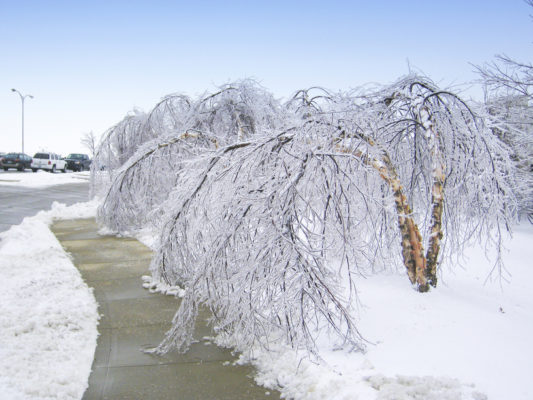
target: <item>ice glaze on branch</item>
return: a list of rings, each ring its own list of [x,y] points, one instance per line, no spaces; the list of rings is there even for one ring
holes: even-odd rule
[[[509,162],[509,150],[467,104],[453,94],[436,88],[429,80],[411,75],[389,86],[372,90],[336,94],[316,89],[301,91],[285,105],[279,104],[263,89],[248,83],[223,86],[217,93],[187,102],[175,96],[174,101],[162,102],[149,117],[140,115],[109,134],[105,147],[110,160],[110,187],[98,218],[121,232],[151,222],[161,234],[151,266],[152,278],[185,288],[186,296],[174,318],[173,327],[157,351],[164,352],[175,346],[184,351],[192,341],[192,332],[199,307],[208,307],[212,312],[214,326],[248,344],[268,345],[279,340],[314,352],[314,339],[324,330],[333,331],[341,344],[363,349],[364,341],[356,328],[354,307],[359,276],[405,267],[410,281],[421,292],[437,284],[438,265],[459,255],[468,241],[478,237],[501,246],[500,226],[510,225],[515,216],[513,164]],[[131,148],[116,143],[137,143],[133,133],[151,126],[142,133],[153,138]]]

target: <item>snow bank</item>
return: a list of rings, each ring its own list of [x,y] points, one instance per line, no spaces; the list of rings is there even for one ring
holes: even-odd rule
[[[533,348],[529,345],[533,334],[533,270],[529,267],[533,256],[533,227],[527,223],[516,228],[515,237],[506,244],[510,252],[505,258],[510,274],[509,281],[486,281],[491,265],[481,248],[472,248],[468,253],[468,270],[445,271],[438,288],[426,294],[415,293],[404,275],[378,275],[359,280],[357,285],[360,302],[358,328],[369,342],[366,354],[353,352],[336,345],[327,337],[321,337],[319,345],[320,360],[311,360],[287,348],[281,348],[269,353],[260,348],[250,349],[238,348],[238,338],[229,339],[220,336],[215,339],[218,344],[236,348],[242,352],[239,363],[253,363],[258,369],[257,382],[267,387],[279,389],[286,398],[311,400],[327,399],[392,400],[467,400],[501,399],[528,400],[533,398],[533,389],[529,383],[533,369]]]
[[[62,184],[86,182],[90,180],[90,171],[72,173],[60,173],[62,172],[51,173],[40,170],[35,173],[29,172],[15,172],[10,170],[5,172],[0,172],[0,185],[15,185],[27,187],[45,187]]]
[[[87,218],[95,215],[97,201],[67,207],[55,202],[50,211],[41,211],[36,216],[25,218],[22,223],[0,234],[0,281],[5,284],[0,294],[0,397],[8,399],[80,399],[86,388],[96,346],[98,313],[97,305],[92,292],[83,281],[78,271],[47,226],[55,219]]]

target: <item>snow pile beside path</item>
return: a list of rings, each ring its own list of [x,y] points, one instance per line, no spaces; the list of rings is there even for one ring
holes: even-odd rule
[[[71,173],[60,173],[62,172],[51,173],[40,170],[35,173],[27,172],[19,172],[9,171],[0,173],[0,185],[14,185],[28,187],[46,187],[60,184],[64,184],[86,182],[90,180],[90,171]]]
[[[53,203],[50,211],[40,211],[35,217],[40,219],[48,225],[49,225],[55,220],[65,220],[78,219],[95,218],[97,209],[101,201],[96,198],[90,201],[67,206],[63,203],[55,202]]]
[[[533,398],[533,389],[530,382],[533,365],[533,296],[533,270],[530,266],[533,259],[533,226],[526,224],[516,228],[515,237],[506,244],[510,252],[505,258],[511,277],[509,282],[485,281],[492,266],[480,248],[471,249],[468,254],[468,270],[445,271],[438,288],[426,294],[414,292],[404,275],[378,275],[359,280],[357,285],[360,303],[358,329],[369,342],[365,355],[336,347],[328,337],[321,337],[318,344],[321,360],[313,362],[288,348],[281,348],[271,354],[259,348],[249,350],[238,347],[238,337],[230,340],[221,336],[216,338],[215,343],[242,351],[240,362],[254,364],[258,369],[257,382],[269,388],[278,388],[285,397],[301,400],[335,399],[382,400],[498,400],[502,399],[529,400]]]
[[[98,313],[97,305],[92,292],[83,281],[78,271],[48,227],[53,219],[82,218],[95,216],[97,201],[68,207],[55,203],[50,211],[43,211],[32,217],[25,218],[22,223],[0,234],[0,281],[5,284],[0,293],[0,397],[12,399],[80,399],[86,388],[96,346]]]
[[[152,276],[144,275],[142,278],[143,284],[143,288],[148,289],[150,293],[160,293],[164,295],[175,296],[173,297],[183,298],[185,295],[185,290],[177,286],[172,286],[154,279]]]
[[[286,349],[280,350],[276,353],[258,352],[252,360],[242,356],[238,363],[252,363],[261,371],[255,378],[257,383],[269,388],[280,390],[285,398],[295,399],[316,400],[330,399],[341,400],[475,400],[487,400],[487,396],[475,390],[474,385],[463,384],[457,379],[445,377],[419,376],[386,376],[375,369],[370,362],[357,355],[352,355],[348,363],[343,371],[321,363],[314,363],[290,350]]]

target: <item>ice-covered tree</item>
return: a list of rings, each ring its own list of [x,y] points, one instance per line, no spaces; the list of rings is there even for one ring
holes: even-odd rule
[[[533,96],[533,65],[529,63],[520,62],[513,59],[506,55],[498,55],[495,61],[476,68],[488,90],[493,93],[510,95],[512,94],[526,97],[532,100]]]
[[[533,65],[529,62],[522,62],[505,55],[498,55],[495,60],[482,66],[475,66],[485,90],[485,106],[487,114],[487,122],[492,126],[493,132],[513,148],[513,158],[518,165],[517,173],[519,177],[516,189],[522,213],[527,214],[531,222],[533,222]],[[533,0],[524,0],[526,4],[533,8]]]
[[[483,106],[486,116],[485,120],[495,134],[512,149],[511,157],[516,166],[515,192],[518,200],[521,216],[527,215],[529,219],[533,224],[533,106],[533,100],[521,95],[491,96]]]
[[[138,114],[128,117],[109,131],[100,149],[94,168],[99,172],[99,164],[105,165],[108,184],[95,180],[95,184],[105,187],[104,202],[99,212],[100,220],[115,231],[128,230],[146,225],[148,221],[158,221],[158,207],[174,187],[179,186],[183,175],[192,173],[190,159],[215,150],[219,146],[255,135],[258,130],[263,131],[282,125],[281,105],[266,90],[250,79],[221,86],[217,92],[193,100],[185,96],[176,94],[165,97],[148,115]]]
[[[513,165],[510,161],[508,148],[461,99],[452,93],[440,90],[425,78],[410,76],[393,85],[366,93],[331,94],[325,91],[300,91],[287,106],[284,128],[263,130],[245,140],[239,140],[193,159],[195,167],[180,177],[180,182],[162,206],[166,211],[159,247],[151,267],[154,278],[185,287],[186,295],[175,317],[173,328],[158,350],[165,351],[174,346],[185,350],[192,339],[192,330],[199,306],[206,305],[213,311],[214,322],[218,328],[264,345],[276,334],[295,346],[304,346],[312,350],[315,336],[321,329],[331,329],[354,348],[363,345],[354,323],[353,312],[357,276],[404,264],[412,284],[422,293],[437,284],[438,262],[456,256],[473,237],[501,244],[501,228],[509,227],[516,213],[513,186]]]
[[[136,111],[128,115],[121,121],[109,129],[104,134],[91,164],[91,193],[94,195],[103,195],[112,182],[115,173],[133,154],[138,147],[148,139],[143,133],[142,128],[146,118],[146,114]]]

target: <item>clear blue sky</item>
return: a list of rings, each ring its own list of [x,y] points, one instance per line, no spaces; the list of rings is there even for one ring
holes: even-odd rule
[[[287,97],[298,89],[318,85],[333,89],[348,89],[370,82],[389,83],[408,72],[408,66],[424,73],[443,86],[466,83],[476,78],[470,63],[479,64],[493,60],[494,55],[502,53],[523,61],[531,62],[533,57],[533,10],[521,0],[442,0],[287,1],[134,1],[51,1],[0,0],[0,151],[21,151],[21,101],[11,88],[35,96],[25,101],[25,150],[29,155],[43,148],[63,154],[84,150],[79,141],[83,133],[92,131],[98,136],[136,107],[149,111],[162,96],[175,92],[196,95],[232,80],[253,77],[279,97]],[[467,94],[475,96],[480,90],[473,88]]]

